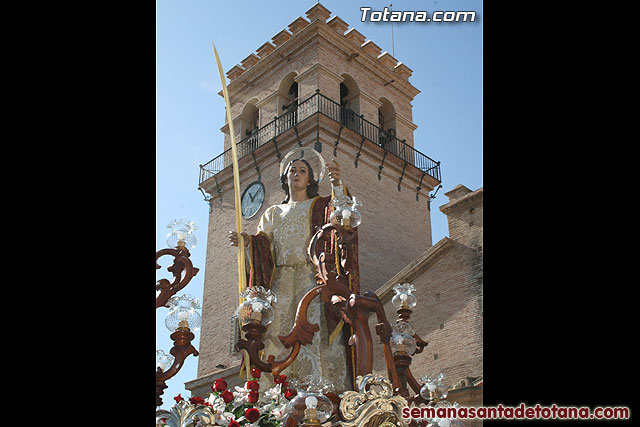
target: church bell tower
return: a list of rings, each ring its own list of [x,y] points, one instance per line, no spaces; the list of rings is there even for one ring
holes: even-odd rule
[[[418,126],[412,122],[412,100],[420,91],[409,82],[412,70],[375,44],[323,6],[317,3],[266,42],[227,72],[230,105],[237,144],[241,188],[244,232],[255,234],[258,221],[266,208],[282,202],[284,195],[279,183],[279,163],[286,153],[297,146],[316,148],[328,163],[334,157],[340,165],[343,182],[354,197],[361,202],[362,223],[359,227],[359,260],[361,293],[376,290],[432,245],[431,226],[428,193],[441,183],[440,164],[414,148],[413,132]],[[238,305],[237,249],[229,246],[227,232],[236,228],[229,128],[227,122],[221,129],[224,135],[224,152],[201,166],[199,187],[210,195],[210,214],[209,219],[198,371],[198,378],[186,384],[193,395],[205,396],[216,378],[225,377],[230,385],[238,384],[239,355],[231,350],[232,317]],[[332,191],[326,178],[320,185],[319,195],[328,195]]]

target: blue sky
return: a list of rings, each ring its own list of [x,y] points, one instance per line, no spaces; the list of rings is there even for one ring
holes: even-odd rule
[[[215,43],[225,72],[299,17],[317,2],[284,0],[269,1],[157,0],[156,55],[156,117],[156,250],[166,247],[167,224],[173,219],[188,218],[200,226],[196,233],[199,243],[192,253],[192,262],[202,270],[182,292],[202,298],[208,221],[208,208],[197,188],[199,167],[223,152],[224,99],[217,94],[221,88],[211,44]],[[483,187],[482,152],[482,35],[483,17],[481,1],[394,0],[393,10],[453,11],[476,11],[476,23],[431,23],[409,22],[393,24],[394,56],[414,71],[409,81],[422,92],[413,100],[413,122],[419,127],[414,133],[415,148],[432,158],[441,161],[442,187],[433,201],[431,210],[433,243],[448,235],[446,218],[437,208],[448,201],[444,193],[460,183],[473,190]],[[361,6],[381,10],[390,2],[358,0],[322,0],[321,4],[386,51],[392,54],[391,23],[361,21]],[[169,409],[178,393],[188,396],[183,383],[197,377],[197,358],[189,356],[181,371],[167,383],[161,408]],[[172,344],[163,322],[168,309],[157,309],[156,348],[168,352]],[[169,261],[166,257],[160,260],[163,269],[158,277],[170,278],[165,269]],[[199,331],[193,344],[199,348]],[[226,336],[220,344],[226,346]]]

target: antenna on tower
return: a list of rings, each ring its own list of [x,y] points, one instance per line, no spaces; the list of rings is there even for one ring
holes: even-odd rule
[[[391,33],[392,51],[392,55],[395,59],[394,45],[394,41],[393,24],[393,20],[391,20]],[[390,3],[389,7],[391,12],[392,12],[392,4]]]

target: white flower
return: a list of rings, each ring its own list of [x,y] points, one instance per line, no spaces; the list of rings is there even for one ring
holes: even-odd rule
[[[249,393],[251,390],[244,388],[243,388],[236,386],[235,388],[236,392],[234,393],[233,408],[234,411],[237,407],[241,406],[246,403],[249,403],[248,398]]]
[[[283,419],[286,413],[286,410],[287,404],[285,403],[275,406],[271,412],[272,417],[279,421]]]
[[[226,409],[226,405],[222,399],[219,400],[215,399],[207,399],[208,402],[211,403],[212,407],[212,411],[216,417],[216,418],[220,417],[224,413]]]
[[[235,420],[235,416],[233,413],[227,412],[223,412],[223,413],[216,416],[216,423],[220,423],[228,426],[231,421]]]
[[[270,403],[269,404],[263,405],[258,407],[259,411],[261,415],[269,414],[272,406],[274,404]]]
[[[240,393],[247,394],[251,391],[250,389],[236,386],[235,388],[236,392],[236,393]]]
[[[210,395],[205,401],[213,406],[224,404],[224,400],[219,396],[217,396],[212,393]]]
[[[212,394],[204,401],[212,405],[212,411],[217,423],[218,422],[224,423],[228,425],[229,421],[235,416],[232,413],[226,412],[226,405],[223,399],[219,396]]]
[[[264,392],[264,399],[260,399],[264,402],[270,402],[274,401],[279,402],[279,401],[281,394],[281,384],[278,384]]]

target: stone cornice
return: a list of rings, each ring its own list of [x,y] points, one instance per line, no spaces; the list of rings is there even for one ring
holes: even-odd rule
[[[418,126],[408,119],[400,114],[396,112],[390,116],[389,119],[396,119],[396,122],[399,122],[410,128],[411,131],[415,131],[418,127]]]
[[[242,119],[250,122],[253,118],[242,113],[239,114],[232,118],[234,125],[234,129],[235,131],[238,126],[238,121]],[[227,121],[220,129],[223,133],[228,133],[229,131],[229,125]],[[226,120],[226,115],[225,118]]]
[[[462,197],[453,200],[443,205],[439,208],[442,213],[447,214],[453,210],[459,207],[464,204],[475,201],[482,198],[483,194],[483,187],[477,190],[469,193]]]
[[[220,369],[216,368],[213,372],[189,381],[185,382],[185,388],[191,390],[197,387],[201,387],[206,385],[210,386],[217,378],[223,378],[238,373],[240,369],[240,364],[238,364],[224,369]]]

